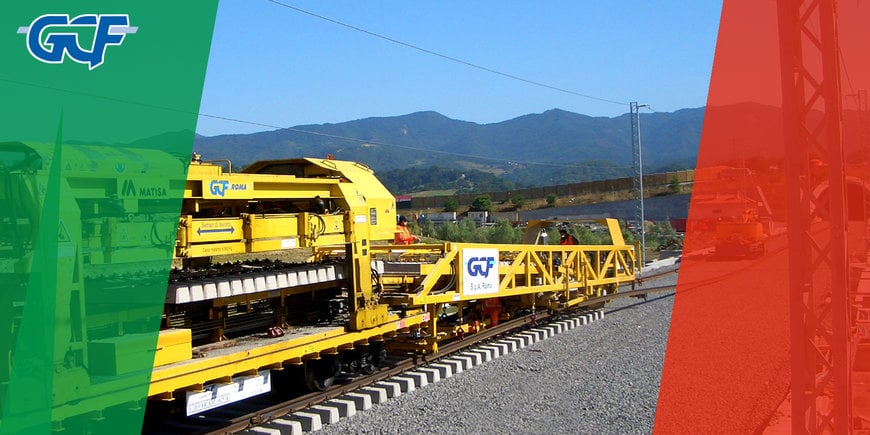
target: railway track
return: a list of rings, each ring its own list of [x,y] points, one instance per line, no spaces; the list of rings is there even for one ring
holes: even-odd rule
[[[321,404],[328,403],[337,404],[350,394],[397,377],[419,368],[503,339],[510,339],[531,330],[552,332],[531,334],[531,341],[514,341],[519,345],[497,351],[490,356],[483,355],[478,361],[482,362],[566,330],[602,317],[603,312],[590,309],[599,307],[603,303],[622,298],[644,297],[649,293],[674,290],[675,285],[665,285],[625,290],[581,303],[569,312],[553,314],[546,311],[540,311],[504,322],[497,326],[441,346],[438,352],[430,355],[402,354],[390,354],[374,373],[364,376],[347,376],[325,391],[304,394],[282,398],[277,394],[267,395],[192,417],[174,417],[148,416],[142,433],[165,433],[232,434],[269,424],[286,425],[288,432],[317,430],[320,420],[315,423],[306,420],[294,422],[281,417],[317,408],[317,412],[328,414],[340,413],[342,417],[360,408],[366,409],[366,400],[351,406],[355,410],[347,411],[348,403],[341,404],[334,412],[326,412]],[[449,373],[432,374],[426,379],[417,380],[417,384],[392,385],[383,396],[392,397],[430,382],[470,367],[463,364],[452,368]],[[673,270],[644,276],[646,282],[677,272]],[[327,422],[331,418],[338,415],[327,415]]]

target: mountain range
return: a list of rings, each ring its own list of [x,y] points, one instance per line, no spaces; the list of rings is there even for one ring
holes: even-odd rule
[[[482,124],[452,119],[433,111],[426,111],[391,117],[374,117],[333,124],[303,125],[285,129],[246,134],[223,135],[210,137],[196,136],[193,149],[207,159],[231,159],[238,168],[260,160],[299,157],[324,157],[329,153],[337,159],[361,162],[387,178],[392,171],[413,168],[427,170],[434,166],[459,171],[457,179],[480,171],[497,176],[517,187],[534,187],[633,175],[630,116],[626,114],[615,117],[593,117],[554,108],[542,113],[526,115],[498,123]],[[690,108],[668,113],[644,113],[640,115],[644,167],[647,172],[692,168],[696,162],[705,108]],[[411,191],[411,186],[393,186],[401,191]],[[444,172],[443,177],[454,177]]]

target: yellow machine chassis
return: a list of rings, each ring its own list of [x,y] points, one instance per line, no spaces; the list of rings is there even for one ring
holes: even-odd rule
[[[228,349],[213,356],[183,361],[154,368],[148,397],[171,400],[174,391],[198,391],[206,384],[216,382],[227,381],[235,376],[248,373],[255,373],[261,369],[282,369],[284,364],[301,364],[308,359],[317,359],[326,354],[335,355],[340,350],[353,348],[353,346],[375,341],[382,341],[408,329],[424,323],[429,320],[429,313],[417,313],[401,319],[394,315],[383,325],[363,331],[349,333],[344,327],[318,328],[318,332],[298,337],[291,336],[273,339],[264,339],[250,346],[243,346],[241,350]]]

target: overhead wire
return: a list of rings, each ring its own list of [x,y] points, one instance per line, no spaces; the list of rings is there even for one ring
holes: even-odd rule
[[[626,106],[628,103],[606,98],[599,97],[567,89],[528,79],[468,61],[434,51],[356,26],[331,18],[322,15],[276,0],[265,0],[271,3],[304,14],[353,30],[409,48],[431,55],[457,63],[494,74],[514,80],[568,94],[598,101],[617,105]]]
[[[511,79],[556,91],[594,100],[623,106],[627,103],[574,91],[521,77],[471,62],[428,49],[385,35],[372,31],[276,0],[265,0],[276,5],[368,35],[380,39],[434,56],[470,67]],[[444,155],[505,163],[515,163],[511,160],[438,150],[424,149],[378,141],[365,140],[349,137],[333,135],[300,129],[271,126],[265,124],[249,122],[232,118],[205,114],[200,115],[206,117],[280,129],[349,141],[372,144],[416,151],[420,151]],[[526,165],[574,168],[589,166],[599,166],[595,163],[588,163],[570,164],[551,162],[537,162],[523,161],[522,164]],[[613,168],[619,169],[630,168],[626,165],[614,165]]]

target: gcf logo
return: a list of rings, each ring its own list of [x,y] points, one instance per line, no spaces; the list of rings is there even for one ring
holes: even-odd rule
[[[461,286],[461,291],[464,296],[471,296],[496,293],[499,288],[498,260],[499,256],[498,250],[490,248],[465,248],[460,255],[462,267]]]
[[[469,276],[481,276],[485,278],[489,276],[489,272],[495,264],[495,257],[473,257],[468,260],[467,268]]]
[[[229,187],[229,181],[223,180],[212,180],[209,185],[210,193],[213,195],[222,197],[224,196]]]
[[[33,57],[45,63],[62,64],[66,55],[75,62],[89,65],[89,70],[93,70],[104,62],[106,48],[110,45],[121,45],[126,35],[137,32],[138,27],[130,27],[128,14],[88,14],[76,16],[72,19],[66,14],[46,14],[37,18],[27,27],[19,27],[18,33],[27,35],[27,49]],[[80,36],[88,35],[93,31],[93,40],[89,50],[81,45]]]
[[[230,183],[230,181],[224,180],[212,180],[209,184],[209,192],[214,196],[225,197],[228,191],[248,191],[247,183]]]

